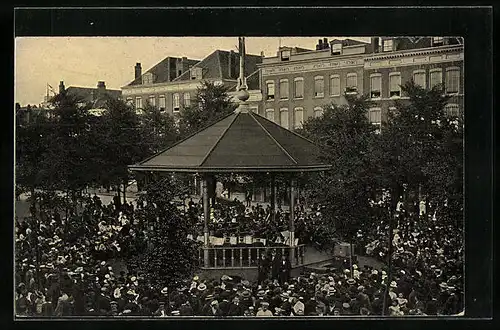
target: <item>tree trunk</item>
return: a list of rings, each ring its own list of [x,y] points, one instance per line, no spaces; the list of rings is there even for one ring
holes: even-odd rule
[[[126,192],[128,181],[127,177],[125,180],[124,178],[124,182],[123,185],[124,183],[123,194],[123,203],[126,203]]]

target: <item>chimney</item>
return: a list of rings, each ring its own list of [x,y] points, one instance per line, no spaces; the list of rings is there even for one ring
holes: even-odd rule
[[[329,49],[328,38],[323,38],[323,49],[328,49],[328,47]]]
[[[263,59],[265,57],[264,52],[265,51],[261,51],[260,55]]]
[[[62,94],[65,90],[64,82],[62,81],[60,81],[59,88],[59,94]]]
[[[378,53],[379,51],[379,37],[372,37],[371,40],[372,49],[373,53]]]
[[[136,63],[135,68],[135,79],[137,79],[141,77],[142,76],[142,72],[141,63]]]
[[[321,39],[318,40],[318,45],[317,49],[320,50],[322,50],[324,46],[323,45],[323,40]]]
[[[231,50],[228,57],[228,76],[230,79],[233,78],[234,73],[233,70],[233,60],[234,52],[235,51]]]
[[[102,96],[105,92],[106,88],[105,83],[104,81],[98,81],[97,86],[97,93],[96,97],[98,97]]]

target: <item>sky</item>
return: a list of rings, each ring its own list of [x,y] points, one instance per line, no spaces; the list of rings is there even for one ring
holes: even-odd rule
[[[15,91],[14,100],[24,106],[28,104],[37,105],[42,102],[47,90],[47,84],[51,85],[57,93],[60,80],[67,86],[96,87],[98,81],[105,81],[107,89],[119,89],[134,79],[134,65],[139,62],[144,72],[168,56],[179,57],[186,57],[200,60],[216,50],[237,50],[238,41],[237,37],[24,37],[15,39]],[[245,37],[247,53],[259,55],[263,50],[265,56],[275,56],[279,45],[284,46],[293,46],[314,49],[318,39],[325,36],[316,37]],[[369,38],[363,38],[357,37],[353,39],[369,42]],[[330,40],[335,38],[342,39],[346,37],[326,37]]]

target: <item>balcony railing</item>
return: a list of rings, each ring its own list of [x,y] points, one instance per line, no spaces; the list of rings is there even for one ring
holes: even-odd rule
[[[263,253],[270,255],[272,250],[276,250],[277,254],[293,256],[293,260],[290,260],[292,266],[299,266],[304,264],[305,244],[289,247],[290,246],[271,247],[203,247],[199,249],[199,263],[203,269],[209,269],[256,268]],[[208,264],[204,264],[204,256],[206,250],[208,253]]]

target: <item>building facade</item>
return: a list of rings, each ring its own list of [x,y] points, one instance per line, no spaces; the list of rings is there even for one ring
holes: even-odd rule
[[[412,79],[426,89],[438,84],[443,84],[445,91],[451,98],[446,111],[453,115],[460,113],[463,109],[463,45],[460,38],[434,37],[420,38],[404,37],[374,38],[368,43],[349,39],[328,41],[320,39],[314,50],[301,49],[292,47],[280,47],[275,57],[264,58],[260,66],[260,82],[263,100],[260,114],[277,123],[292,130],[300,127],[307,118],[320,116],[325,106],[333,103],[341,105],[346,103],[345,94],[367,94],[376,105],[370,109],[368,116],[373,124],[380,126],[397,99],[405,99],[401,92],[401,85]]]
[[[239,53],[231,51],[216,50],[201,61],[184,58],[176,58],[168,57],[144,73],[142,73],[140,63],[136,64],[134,81],[122,88],[123,97],[127,102],[135,107],[138,112],[148,103],[175,117],[186,107],[190,106],[194,100],[198,89],[203,81],[209,81],[216,84],[221,84],[228,87],[230,96],[235,97],[237,81],[239,74]],[[250,91],[250,97],[249,102],[254,111],[258,111],[261,100],[260,90],[258,85],[259,79],[257,64],[261,62],[261,56],[251,55],[246,55],[245,72]]]

